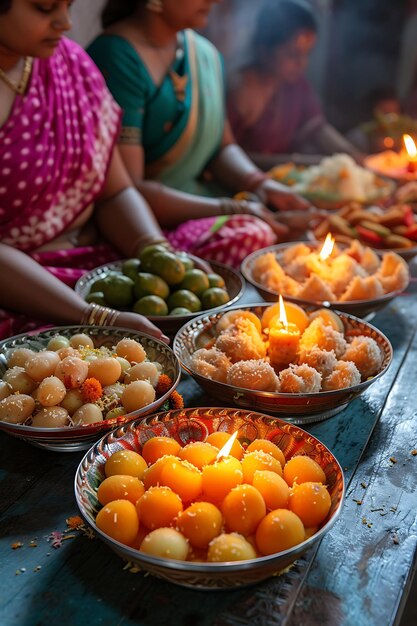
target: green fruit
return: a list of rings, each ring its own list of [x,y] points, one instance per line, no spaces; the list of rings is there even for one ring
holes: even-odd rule
[[[156,252],[148,257],[143,263],[143,271],[158,275],[165,280],[168,285],[175,285],[181,283],[185,275],[185,270],[184,266],[178,257],[174,254],[165,250],[164,252]]]
[[[133,311],[140,314],[147,316],[163,316],[168,314],[168,308],[167,304],[163,299],[158,296],[154,295],[148,295],[143,297],[136,302],[133,307]]]
[[[171,316],[179,316],[188,315],[192,313],[190,310],[184,307],[176,307],[170,311],[169,314]]]
[[[210,287],[209,282],[207,274],[203,271],[199,269],[190,269],[185,272],[184,278],[179,285],[179,289],[185,289],[191,291],[199,296]]]
[[[186,270],[186,271],[194,268],[194,262],[186,253],[180,252],[176,254],[179,259],[180,259],[184,266]]]
[[[131,258],[124,261],[122,265],[122,273],[127,276],[134,281],[139,272],[141,263],[139,259],[135,258]]]
[[[85,301],[89,303],[95,303],[104,306],[106,305],[106,301],[103,292],[95,291],[90,293],[85,297]]]
[[[169,288],[166,282],[159,276],[149,273],[141,272],[135,277],[134,294],[137,299],[139,299],[148,295],[154,295],[158,296],[164,300],[169,296]]]
[[[104,279],[103,292],[106,303],[110,306],[118,308],[125,308],[131,305],[133,298],[133,293],[134,281],[128,277],[121,274],[113,274],[108,276]]]
[[[224,289],[226,285],[224,280],[223,277],[215,273],[210,273],[212,274],[208,274],[209,286],[210,287],[216,287]]]
[[[201,298],[203,307],[204,309],[208,309],[226,304],[230,300],[230,296],[225,289],[214,287],[210,288],[203,293]]]
[[[167,251],[167,248],[161,244],[151,244],[142,249],[142,250],[139,256],[140,261],[143,263],[151,256],[156,252],[162,252]]]
[[[101,292],[103,291],[103,287],[105,283],[104,281],[107,276],[107,274],[105,277],[101,278],[98,279],[93,282],[90,288],[90,293],[95,292]]]
[[[197,312],[201,310],[201,302],[199,298],[192,292],[188,290],[182,289],[172,293],[169,297],[167,301],[168,306],[170,310],[180,307],[185,308],[192,312]]]

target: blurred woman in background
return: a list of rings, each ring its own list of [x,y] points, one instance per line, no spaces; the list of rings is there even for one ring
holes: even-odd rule
[[[360,152],[326,121],[317,97],[311,85],[304,75],[308,64],[309,55],[317,39],[317,23],[311,8],[301,0],[270,0],[261,9],[249,48],[247,60],[233,77],[228,94],[228,113],[234,135],[239,143],[259,165],[268,170],[280,160],[277,155],[308,151],[320,154],[331,154],[337,152],[345,152],[358,159]]]
[[[122,128],[119,140],[120,152],[132,179],[151,205],[161,226],[172,231],[166,235],[173,245],[207,256],[207,251],[195,245],[197,240],[207,242],[218,223],[216,216],[238,214],[241,220],[254,224],[261,237],[257,240],[244,231],[232,241],[237,257],[217,257],[217,259],[236,264],[252,249],[270,244],[275,237],[282,238],[288,232],[279,222],[280,216],[265,207],[264,202],[278,210],[306,208],[305,202],[265,175],[247,156],[234,140],[226,118],[222,60],[213,45],[191,29],[205,27],[214,0],[131,0],[121,3],[117,0],[108,0],[102,14],[104,33],[94,40],[87,50],[102,72],[111,91],[123,110]],[[259,202],[241,202],[223,197],[227,193],[232,195],[240,190],[255,193]],[[270,226],[268,230],[253,218],[260,218]],[[171,230],[188,220],[192,220],[178,230]],[[230,252],[231,241],[227,238],[227,248]],[[201,221],[194,218],[209,218]]]

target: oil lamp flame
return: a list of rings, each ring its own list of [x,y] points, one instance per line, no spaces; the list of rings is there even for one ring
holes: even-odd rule
[[[219,451],[217,455],[216,460],[221,460],[221,458],[229,456],[231,450],[237,436],[238,432],[239,431],[235,431],[231,436],[230,438],[225,444]]]
[[[279,298],[279,321],[287,330],[288,326],[288,321],[285,308],[284,302],[282,297],[280,293]]]
[[[410,159],[416,159],[417,155],[417,149],[414,141],[410,135],[404,133],[403,138],[403,139],[407,153]]]
[[[319,254],[319,259],[322,261],[326,260],[331,254],[332,253],[335,241],[330,232],[328,232],[328,233]]]

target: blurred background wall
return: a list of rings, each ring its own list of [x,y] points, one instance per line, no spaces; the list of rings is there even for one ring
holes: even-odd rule
[[[329,120],[340,130],[345,131],[368,118],[370,113],[369,97],[374,89],[382,86],[395,88],[400,97],[405,97],[416,80],[417,68],[417,0],[307,0],[315,9],[319,24],[319,38],[310,62],[309,76],[317,91]],[[224,55],[226,67],[229,74],[238,65],[248,45],[258,12],[265,0],[225,0],[213,6],[209,25],[205,32]],[[69,35],[84,46],[100,31],[99,14],[105,0],[79,0],[74,3],[72,11],[73,27]]]
[[[101,9],[104,4],[105,0],[77,0],[72,7],[71,12],[73,22],[73,26],[68,35],[84,47],[88,44],[91,40],[100,30],[100,21],[99,17]]]

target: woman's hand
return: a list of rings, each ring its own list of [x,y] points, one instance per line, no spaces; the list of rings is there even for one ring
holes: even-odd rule
[[[141,315],[131,312],[120,312],[116,320],[114,325],[123,328],[128,328],[142,332],[152,336],[166,343],[169,343],[169,338],[158,328],[145,317]]]
[[[293,191],[288,187],[271,179],[265,179],[256,189],[255,193],[263,203],[274,207],[275,209],[284,211],[291,210],[306,210],[310,206],[308,202]]]

